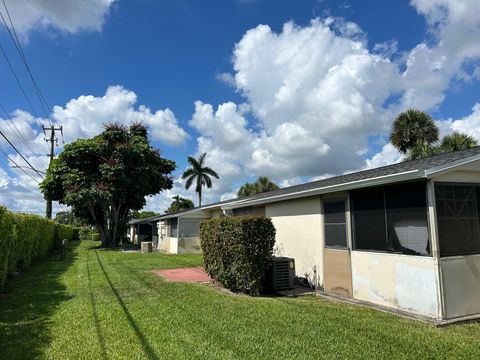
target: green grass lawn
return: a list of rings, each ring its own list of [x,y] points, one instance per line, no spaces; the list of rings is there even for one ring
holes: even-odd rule
[[[11,282],[12,289],[0,302],[0,358],[11,359],[47,358],[54,359],[254,359],[386,358],[393,359],[465,358],[480,359],[480,323],[439,328],[370,309],[326,300],[312,296],[294,299],[286,298],[253,298],[241,295],[231,295],[206,285],[168,283],[150,273],[150,269],[163,269],[198,265],[203,262],[199,255],[134,254],[94,249],[92,242],[72,243],[67,261],[49,260],[36,265],[29,271]]]

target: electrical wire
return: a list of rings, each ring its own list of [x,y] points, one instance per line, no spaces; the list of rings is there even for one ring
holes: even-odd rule
[[[14,45],[29,75],[34,87],[36,93],[42,107],[44,113],[51,126],[53,126],[53,122],[47,110],[47,107],[49,110],[50,107],[48,103],[37,82],[34,77],[20,42],[14,25],[12,20],[7,6],[4,0],[2,0],[10,25],[8,26],[5,18],[1,10],[0,13],[0,17],[4,25],[7,30]]]
[[[27,59],[14,24],[6,3],[5,0],[2,0],[3,5],[7,17],[9,22],[9,26],[2,11],[0,11],[0,16],[4,25],[7,30],[10,37],[29,75],[34,87],[36,93],[41,105],[46,118],[52,128],[54,122],[49,113],[47,109],[51,108],[47,100],[34,76]],[[19,84],[18,78],[15,74],[8,58],[5,51],[2,48],[2,51],[7,61]],[[62,142],[64,145],[64,138],[63,129],[61,129]],[[25,91],[22,91],[30,105],[32,104],[26,96]],[[39,117],[33,111],[37,119]],[[21,89],[23,89],[21,85]]]
[[[10,161],[19,169],[33,180],[38,184],[41,183],[30,174],[26,172],[23,168],[24,167],[20,167],[14,160],[10,158],[8,154],[0,148],[0,152]]]
[[[34,168],[31,164],[16,147],[5,135],[0,129],[0,134],[8,143],[20,156],[29,166],[32,170],[34,170],[43,180],[44,178],[44,177],[38,170]]]
[[[44,113],[51,127],[53,127],[53,121],[47,111],[50,107],[33,74],[29,65],[21,44],[9,11],[7,6],[5,0],[2,1],[10,26],[7,25],[7,22],[2,12],[0,10],[0,16],[4,25],[7,30],[14,45],[29,75]],[[13,75],[33,113],[36,118],[39,118],[20,81],[1,43],[0,44],[0,49],[6,60]],[[1,107],[14,127],[17,131],[16,134],[7,122],[6,123],[14,134],[20,139],[37,159],[40,160],[23,137],[13,121],[9,119],[8,114],[2,106]],[[29,166],[33,170],[43,179],[45,177],[37,170],[31,164],[20,152],[6,136],[1,130],[0,133],[10,145],[22,158]],[[28,175],[24,169],[18,166],[4,151],[0,149],[5,156],[11,161],[21,170]],[[57,209],[65,210],[60,204],[55,203]],[[63,143],[63,130],[61,133]]]
[[[4,119],[5,123],[9,128],[14,135],[27,147],[29,151],[37,160],[41,162],[44,167],[46,168],[48,167],[45,162],[44,159],[40,158],[33,150],[20,131],[17,127],[15,123],[9,116],[7,112],[1,103],[0,104],[0,109],[5,113],[5,117]]]
[[[17,83],[20,88],[22,93],[30,108],[30,109],[36,118],[38,118],[38,116],[24,89],[12,65],[1,43],[0,44],[0,50],[2,53]]]

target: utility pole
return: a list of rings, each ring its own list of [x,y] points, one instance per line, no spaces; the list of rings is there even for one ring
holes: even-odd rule
[[[47,143],[50,142],[50,151],[49,155],[50,159],[49,162],[49,166],[54,157],[54,149],[55,143],[58,147],[58,139],[55,135],[55,131],[60,131],[63,138],[63,126],[57,127],[56,128],[53,124],[49,127],[42,125],[42,129],[43,129],[45,135],[45,139],[44,139]],[[52,218],[52,202],[51,200],[47,200],[46,205],[46,216],[49,220],[50,219]],[[48,137],[47,135],[47,131],[50,131],[50,136]]]

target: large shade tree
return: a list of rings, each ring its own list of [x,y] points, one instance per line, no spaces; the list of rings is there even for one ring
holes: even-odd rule
[[[249,196],[265,192],[279,189],[279,187],[266,176],[261,176],[253,183],[248,183],[248,182],[241,186],[237,193],[237,197],[242,197]]]
[[[219,178],[218,174],[214,170],[209,167],[205,166],[205,161],[206,153],[204,153],[197,159],[191,156],[189,156],[187,160],[191,167],[186,170],[182,175],[182,179],[186,179],[185,188],[188,190],[192,185],[195,181],[195,190],[198,194],[199,206],[201,206],[202,198],[202,189],[205,185],[208,189],[212,187],[212,181],[211,177]]]
[[[131,219],[144,219],[149,218],[160,215],[160,214],[157,213],[153,211],[139,211],[135,210],[131,212]]]
[[[141,123],[135,123],[128,127],[115,123],[109,123],[101,134],[91,139],[79,139],[65,146],[64,150],[49,166],[46,177],[40,186],[46,198],[71,206],[75,215],[84,218],[98,230],[103,247],[114,247],[118,245],[120,235],[125,230],[130,210],[140,210],[145,204],[145,197],[171,188],[173,183],[171,173],[176,167],[175,162],[161,157],[159,151],[151,147],[147,135],[147,128]]]
[[[193,202],[189,199],[184,198],[179,196],[180,195],[177,195],[171,198],[174,200],[166,211],[166,213],[172,213],[186,210],[194,208],[194,206]]]

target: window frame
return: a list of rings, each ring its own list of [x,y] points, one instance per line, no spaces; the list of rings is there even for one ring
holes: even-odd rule
[[[169,232],[169,237],[174,238],[178,238],[178,232],[179,222],[179,218],[170,218],[169,229],[168,234]],[[172,223],[175,219],[175,234],[174,236],[172,231],[174,227],[173,228]]]
[[[440,232],[439,219],[437,203],[437,186],[466,186],[475,188],[475,196],[477,200],[477,212],[478,226],[480,226],[480,202],[478,201],[480,198],[480,182],[476,183],[470,182],[463,182],[441,181],[433,181],[434,204],[434,208],[435,222],[437,237],[438,255],[440,259],[444,259],[451,258],[469,256],[476,256],[480,255],[480,250],[477,252],[463,252],[456,254],[452,254],[442,255],[441,247]]]
[[[408,181],[410,182],[395,183],[382,185],[369,188],[362,188],[349,191],[350,213],[352,244],[352,251],[388,254],[402,256],[429,257],[433,257],[432,244],[432,236],[431,225],[429,215],[429,209],[428,188],[427,181]],[[425,254],[408,254],[401,251],[396,251],[358,248],[357,242],[356,229],[357,225],[355,219],[355,200],[353,194],[355,191],[362,190],[368,190],[366,189],[381,191],[384,204],[383,211],[385,220],[384,221],[385,228],[386,244],[388,244],[389,233],[388,230],[389,229],[388,212],[386,195],[387,189],[403,185],[413,184],[415,183],[420,183],[424,185],[425,205],[425,209],[422,211],[425,213],[427,236],[427,242],[429,250],[429,253]]]
[[[348,195],[342,195],[344,196],[330,197],[322,199],[322,204],[323,228],[324,244],[324,248],[328,249],[339,250],[350,250],[349,237],[348,212],[348,207],[349,199]],[[328,245],[327,242],[327,230],[326,232],[327,226],[326,218],[325,209],[325,204],[332,203],[336,202],[343,202],[344,206],[344,223],[330,223],[330,225],[345,225],[345,246],[337,245]]]

